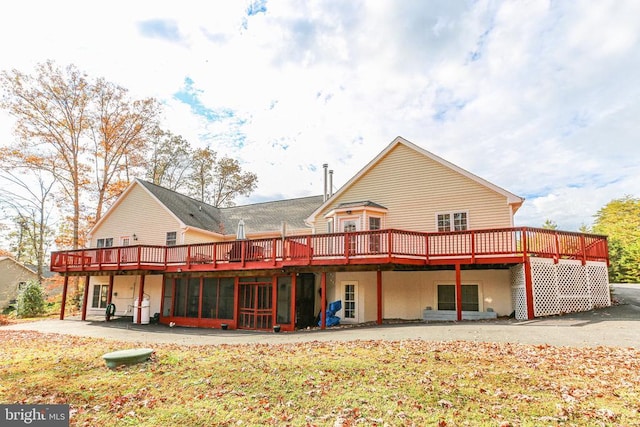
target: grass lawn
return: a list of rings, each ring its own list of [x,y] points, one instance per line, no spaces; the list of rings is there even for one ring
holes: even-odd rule
[[[315,342],[298,344],[197,346],[153,345],[155,352],[150,360],[140,364],[108,369],[101,357],[105,353],[120,349],[150,346],[87,338],[0,329],[0,403],[71,404],[71,425],[78,426],[293,426],[558,426],[640,426],[640,350],[625,348],[582,348],[462,342],[398,341]]]

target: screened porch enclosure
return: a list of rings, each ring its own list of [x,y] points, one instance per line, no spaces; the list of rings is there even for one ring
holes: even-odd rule
[[[233,329],[248,329],[267,330],[278,324],[285,330],[293,329],[292,302],[294,297],[293,276],[233,277],[198,277],[186,275],[178,277],[165,276],[164,282],[160,323],[168,323],[173,322],[182,326],[207,327],[220,328],[224,324]]]

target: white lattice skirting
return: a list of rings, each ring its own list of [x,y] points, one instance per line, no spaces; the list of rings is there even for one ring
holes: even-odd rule
[[[578,260],[559,260],[557,264],[550,259],[538,258],[531,258],[531,272],[533,289],[534,309],[534,317],[538,317],[589,310],[600,307],[611,306],[608,277],[608,271],[606,263],[600,262],[587,262],[585,266]],[[520,264],[511,268],[511,278],[512,300],[516,319],[527,319],[524,265]]]

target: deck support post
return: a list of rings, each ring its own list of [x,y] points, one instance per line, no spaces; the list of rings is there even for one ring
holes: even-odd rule
[[[382,271],[377,269],[377,325],[381,325],[383,320],[382,305]]]
[[[82,309],[81,320],[85,321],[87,312],[88,296],[89,288],[90,276],[86,275],[85,278],[83,297]]]
[[[142,307],[142,303],[144,295],[144,291],[145,279],[146,275],[142,274],[140,277],[139,295],[138,299],[137,314],[137,324],[141,324]]]
[[[110,275],[109,278],[108,290],[107,301],[107,305],[111,304],[112,303],[114,280],[114,275]]]
[[[291,312],[290,317],[291,315],[292,330],[295,330],[296,326],[296,297],[297,277],[295,273],[291,273]]]
[[[65,312],[67,295],[68,287],[69,276],[65,274],[64,279],[64,281],[62,295],[61,303],[60,320],[64,320],[64,316]]]
[[[527,319],[531,320],[535,318],[534,311],[534,302],[532,278],[531,268],[531,264],[529,256],[525,255],[524,260],[525,287],[526,302],[527,308]]]
[[[327,307],[326,286],[326,272],[323,271],[321,274],[321,313],[320,315],[321,329],[326,329],[326,311]]]
[[[456,282],[455,286],[456,306],[456,312],[457,320],[460,321],[462,320],[462,301],[461,266],[458,262],[455,266],[455,276]]]

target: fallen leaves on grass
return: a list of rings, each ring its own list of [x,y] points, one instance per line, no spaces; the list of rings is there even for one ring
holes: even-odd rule
[[[146,425],[150,426],[233,425],[329,425],[346,427],[356,425],[436,425],[445,426],[470,425],[516,426],[529,425],[634,425],[640,414],[640,351],[629,348],[581,348],[464,342],[396,341],[312,342],[307,343],[203,346],[155,345],[153,358],[145,363],[108,369],[101,358],[102,354],[119,349],[135,347],[135,344],[52,334],[0,330],[0,401],[10,403],[70,403],[72,410],[71,425]]]

